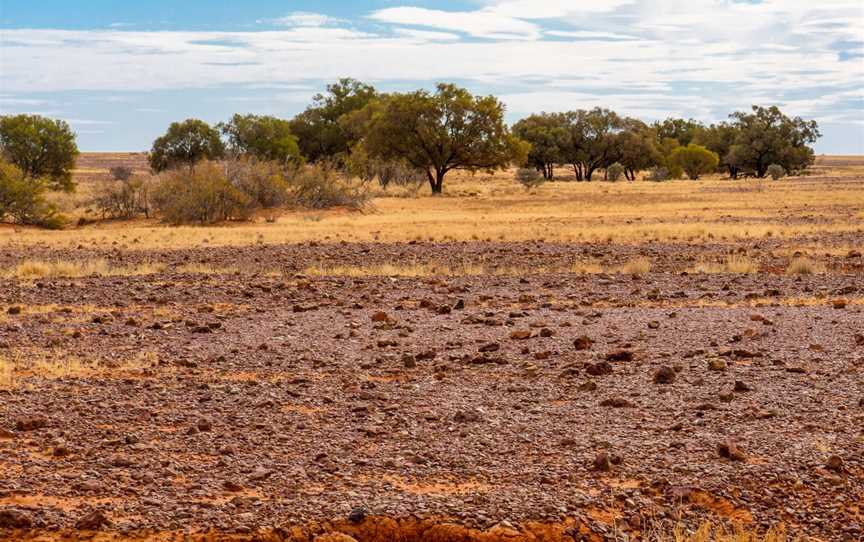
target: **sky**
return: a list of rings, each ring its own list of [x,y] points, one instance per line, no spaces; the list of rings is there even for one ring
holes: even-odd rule
[[[716,122],[753,105],[778,105],[785,113],[817,120],[824,135],[815,148],[821,154],[864,154],[864,0],[355,0],[349,1],[203,0],[0,0],[0,114],[36,113],[68,121],[78,135],[79,147],[85,151],[146,151],[171,122],[192,117],[215,123],[237,113],[269,114],[289,118],[306,108],[315,94],[340,77],[354,77],[388,92],[432,88],[437,81],[453,82],[480,94],[495,94],[505,103],[510,123],[539,111],[563,111],[601,106],[648,121],[674,116]]]

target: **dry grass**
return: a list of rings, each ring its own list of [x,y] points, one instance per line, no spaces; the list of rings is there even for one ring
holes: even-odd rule
[[[652,265],[650,259],[643,257],[636,257],[626,262],[619,270],[621,273],[633,275],[642,275],[650,272]]]
[[[791,275],[809,275],[823,273],[825,270],[823,265],[807,257],[797,257],[792,259],[786,270],[786,274]]]
[[[715,262],[701,261],[693,267],[688,270],[689,273],[702,273],[709,274],[718,273],[741,274],[757,273],[760,270],[758,264],[745,255],[729,255],[721,262]]]
[[[388,264],[361,266],[309,266],[302,272],[306,276],[352,277],[403,277],[407,278],[449,276],[523,276],[527,273],[536,274],[563,273],[587,274],[594,273],[600,273],[604,271],[600,265],[589,262],[575,262],[566,267],[546,266],[533,267],[529,269],[519,266],[498,266],[486,263],[468,263],[452,265],[429,262],[398,265]]]
[[[15,389],[24,386],[28,379],[35,377],[51,380],[60,380],[72,378],[124,378],[149,368],[158,363],[158,357],[152,352],[142,351],[122,360],[108,363],[86,360],[66,352],[61,348],[46,349],[42,348],[18,348],[9,350],[0,356],[0,389]]]
[[[653,542],[793,542],[793,540],[804,540],[799,538],[794,538],[788,535],[784,527],[775,527],[762,534],[741,527],[735,528],[718,527],[710,523],[705,523],[693,533],[689,531],[680,523],[673,529],[671,534],[662,534],[658,536],[650,536],[646,539]]]
[[[7,278],[31,279],[44,278],[68,278],[94,276],[134,276],[154,274],[160,273],[164,268],[162,264],[145,263],[133,267],[111,266],[104,259],[73,261],[56,260],[52,261],[34,260],[24,260],[13,267],[0,272],[0,276]]]
[[[860,217],[864,202],[864,187],[858,165],[831,166],[825,173],[847,172],[842,176],[810,176],[763,183],[712,178],[696,181],[598,183],[550,182],[527,194],[508,172],[476,176],[454,173],[447,177],[444,197],[430,197],[425,186],[416,197],[399,191],[380,191],[365,214],[339,210],[286,213],[271,223],[265,220],[227,226],[170,228],[153,221],[114,222],[54,232],[22,228],[0,228],[0,245],[21,246],[42,243],[62,247],[115,245],[119,248],[160,249],[317,241],[404,241],[493,240],[498,241],[541,240],[562,242],[599,241],[634,243],[649,241],[731,241],[771,237],[784,239],[831,233],[864,233]]]

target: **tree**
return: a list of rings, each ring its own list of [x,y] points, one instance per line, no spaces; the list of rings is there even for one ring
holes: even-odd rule
[[[544,179],[551,180],[554,176],[554,167],[558,164],[563,163],[563,149],[567,147],[569,134],[566,128],[564,116],[558,114],[541,113],[530,116],[517,122],[513,127],[513,134],[531,145],[527,160],[527,164],[542,173]]]
[[[37,115],[20,114],[0,116],[0,154],[9,162],[17,166],[25,177],[30,179],[47,178],[47,188],[71,192],[75,186],[72,180],[72,171],[79,153],[76,142],[76,136],[65,121],[51,119]]]
[[[698,133],[693,142],[706,148],[718,154],[720,161],[720,167],[725,168],[732,179],[737,179],[738,173],[738,167],[729,161],[729,152],[737,137],[739,132],[735,126],[725,122],[713,124]]]
[[[298,138],[292,134],[289,121],[270,116],[244,115],[235,114],[228,123],[219,123],[218,127],[227,138],[229,151],[236,155],[256,158],[265,161],[273,161],[285,165],[291,163],[297,163],[300,159],[300,150],[298,144]]]
[[[451,84],[439,84],[434,94],[422,90],[409,93],[391,95],[383,99],[380,109],[366,123],[361,143],[369,156],[387,160],[402,159],[413,167],[424,170],[433,194],[441,194],[445,175],[452,170],[481,171],[492,171],[526,159],[529,145],[512,135],[504,121],[504,105],[493,96],[475,97],[466,90]]]
[[[770,164],[778,164],[788,172],[800,171],[812,165],[815,159],[815,152],[807,145],[814,143],[821,135],[816,121],[805,121],[799,117],[791,118],[785,115],[775,106],[767,108],[753,105],[751,113],[737,112],[730,115],[733,125],[738,131],[735,140],[728,153],[728,161],[737,168],[753,171],[758,178],[764,178]]]
[[[291,132],[298,137],[301,154],[309,161],[314,162],[324,159],[343,159],[347,154],[352,144],[356,142],[356,135],[346,128],[341,121],[344,116],[363,109],[379,95],[373,86],[348,78],[343,78],[334,84],[328,85],[326,94],[318,94],[313,97],[313,105],[294,118],[290,123]]]
[[[565,124],[568,134],[567,145],[563,153],[564,162],[572,165],[578,181],[590,181],[595,170],[605,167],[616,161],[617,142],[615,137],[625,126],[624,120],[614,112],[607,109],[596,108],[589,111],[581,110],[570,112],[564,114]]]
[[[205,122],[197,119],[187,119],[181,123],[175,122],[171,124],[166,134],[158,138],[154,142],[149,157],[150,166],[156,173],[183,165],[188,166],[190,170],[194,169],[195,164],[202,160],[215,160],[223,157],[225,153],[225,148],[218,131],[210,126]]]
[[[709,173],[713,171],[718,167],[719,161],[718,155],[702,146],[691,143],[686,146],[680,146],[671,153],[670,159],[672,164],[678,166],[687,174],[690,179],[698,179],[701,174]]]
[[[681,145],[685,147],[691,143],[704,128],[704,124],[692,119],[685,119],[670,117],[661,122],[655,122],[653,126],[657,135],[658,142],[667,139],[675,139]]]
[[[48,228],[54,229],[62,226],[62,219],[57,213],[56,208],[45,200],[44,194],[47,189],[47,181],[43,178],[35,178],[29,177],[16,165],[0,160],[0,221],[10,219],[14,222],[27,225],[37,225]]]
[[[624,119],[625,129],[618,133],[616,143],[617,149],[616,154],[617,162],[624,167],[624,176],[631,181],[636,180],[637,173],[658,164],[662,158],[655,144],[656,136],[654,130],[641,121],[634,119]]]

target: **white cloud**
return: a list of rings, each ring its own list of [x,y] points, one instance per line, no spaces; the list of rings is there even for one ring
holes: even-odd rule
[[[494,39],[529,39],[538,37],[540,33],[539,27],[532,23],[500,13],[494,8],[485,8],[480,10],[455,12],[429,9],[416,7],[395,7],[378,10],[369,17],[379,22],[426,27],[461,32],[474,37]]]
[[[311,12],[294,12],[282,17],[270,20],[262,20],[258,23],[268,23],[290,27],[319,27],[338,24],[344,21],[333,18],[323,14]]]

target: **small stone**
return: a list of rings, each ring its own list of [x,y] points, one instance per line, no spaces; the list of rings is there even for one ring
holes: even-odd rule
[[[388,322],[390,319],[389,315],[385,312],[381,311],[377,311],[379,312],[375,312],[371,317],[372,322]]]
[[[511,332],[509,336],[511,340],[526,340],[531,338],[532,334],[530,330],[518,330]]]
[[[746,461],[746,455],[737,445],[733,440],[727,440],[720,443],[717,448],[719,456],[734,461]]]
[[[16,421],[15,428],[18,431],[31,431],[41,429],[47,427],[48,423],[48,419],[43,416],[33,416],[21,418]]]
[[[231,480],[227,480],[223,482],[222,487],[226,490],[230,492],[239,492],[243,490],[243,486],[235,481]]]
[[[591,348],[594,342],[592,339],[586,336],[581,336],[574,340],[574,346],[576,350],[586,350]]]
[[[601,451],[596,454],[593,463],[593,470],[600,472],[608,472],[611,468],[611,461],[609,455],[606,451]]]
[[[667,366],[663,366],[658,369],[655,373],[653,379],[654,383],[659,384],[671,384],[675,381],[676,375],[675,370],[671,367]]]
[[[634,355],[632,351],[622,349],[608,353],[606,356],[606,360],[612,362],[629,362],[634,359]]]
[[[21,306],[10,306],[7,310],[7,314],[12,315],[18,315],[22,313],[23,309]]]
[[[32,519],[28,514],[20,510],[14,509],[0,509],[0,529],[24,529],[32,527]]]
[[[825,468],[831,471],[840,473],[844,471],[844,461],[839,455],[833,455],[828,458],[825,465]]]
[[[618,397],[614,397],[603,400],[600,404],[600,406],[619,408],[629,408],[635,406],[631,402],[625,399]]]
[[[599,376],[611,374],[613,372],[613,368],[611,364],[605,361],[594,363],[586,365],[586,373],[592,376]]]
[[[727,363],[724,359],[720,358],[712,358],[708,360],[708,366],[709,370],[714,371],[725,371],[727,367]]]
[[[738,380],[736,380],[734,386],[734,391],[740,393],[748,392],[752,390],[752,389],[749,385],[742,381]]]
[[[357,524],[363,522],[368,514],[369,513],[367,509],[363,507],[354,507],[350,512],[348,516],[348,520],[352,523]]]

